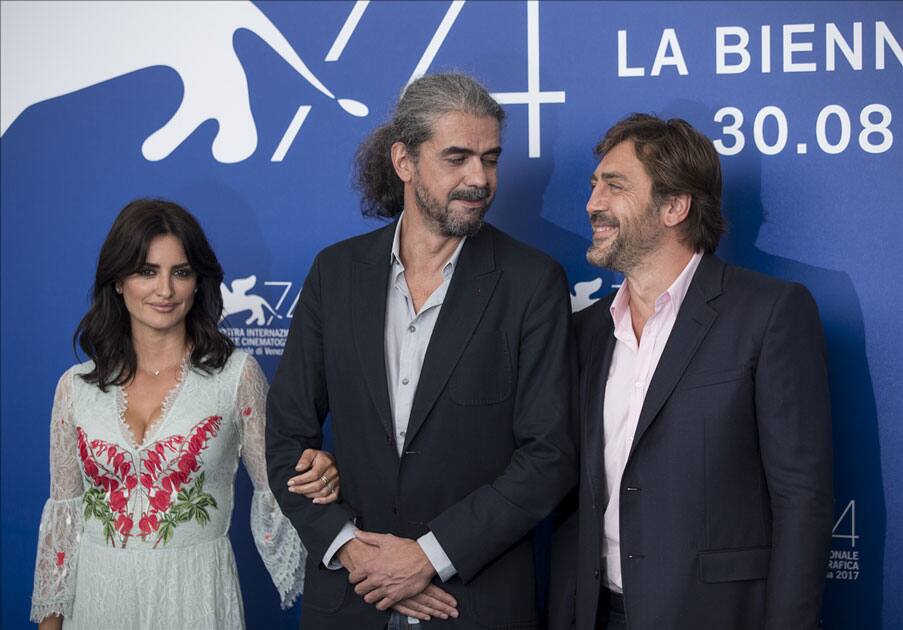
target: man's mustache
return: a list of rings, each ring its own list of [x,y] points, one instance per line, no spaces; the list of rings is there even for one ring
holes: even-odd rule
[[[449,201],[457,200],[468,201],[481,201],[489,198],[490,194],[490,189],[487,187],[470,187],[468,188],[458,189],[452,192],[449,196]]]
[[[597,212],[591,213],[590,218],[591,225],[594,227],[602,226],[611,227],[619,227],[620,223],[616,218],[598,210]]]

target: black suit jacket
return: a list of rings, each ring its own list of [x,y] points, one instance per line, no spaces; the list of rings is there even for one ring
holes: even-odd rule
[[[832,467],[830,413],[822,330],[814,301],[806,289],[727,264],[708,254],[698,267],[647,392],[619,491],[621,555],[625,604],[629,630],[700,629],[801,629],[817,627],[832,524]],[[553,628],[594,629],[604,564],[600,558],[604,507],[603,402],[615,340],[610,312],[612,295],[575,315],[580,370],[581,462],[578,511],[555,536],[551,615]]]
[[[394,224],[328,248],[318,255],[305,281],[282,359],[268,396],[267,453],[270,485],[282,509],[299,532],[309,554],[303,602],[304,628],[383,629],[389,617],[355,595],[346,571],[325,569],[322,556],[345,522],[352,518],[361,529],[415,539],[431,530],[458,571],[444,586],[459,602],[460,620],[431,623],[465,628],[485,625],[531,627],[537,624],[531,531],[577,481],[575,391],[567,281],[559,264],[488,225],[464,244],[427,351],[413,404],[402,457],[397,454],[389,402],[384,349],[385,312]],[[301,450],[321,446],[323,421],[331,413],[335,453],[341,477],[342,502],[321,507],[285,490]]]

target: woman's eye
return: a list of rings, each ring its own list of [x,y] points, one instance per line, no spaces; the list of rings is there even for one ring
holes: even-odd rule
[[[182,268],[174,271],[172,274],[179,278],[189,278],[193,276],[193,271],[188,268]]]

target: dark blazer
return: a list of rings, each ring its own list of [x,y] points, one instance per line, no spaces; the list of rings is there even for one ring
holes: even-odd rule
[[[442,586],[458,599],[460,620],[430,624],[457,628],[537,626],[531,530],[576,483],[576,412],[569,295],[563,269],[549,257],[516,241],[489,225],[465,242],[428,348],[411,412],[402,458],[397,454],[389,402],[384,349],[385,312],[394,224],[328,248],[318,255],[305,281],[282,359],[268,396],[267,454],[270,485],[282,509],[299,532],[309,553],[303,603],[303,628],[383,629],[389,617],[355,595],[345,570],[331,571],[322,565],[323,555],[346,521],[352,518],[361,529],[415,539],[431,530],[459,573]],[[321,507],[285,490],[301,450],[321,447],[323,421],[330,413],[335,453],[341,477],[342,502]]]
[[[621,559],[626,613],[630,630],[703,629],[731,630],[756,629],[792,630],[817,627],[832,525],[832,461],[830,415],[822,329],[813,299],[805,288],[725,264],[715,256],[705,255],[697,269],[648,390],[620,488]],[[603,563],[600,557],[604,504],[603,401],[615,340],[610,312],[613,294],[575,315],[580,371],[581,458],[578,511],[555,537],[551,605],[552,628],[595,628]]]

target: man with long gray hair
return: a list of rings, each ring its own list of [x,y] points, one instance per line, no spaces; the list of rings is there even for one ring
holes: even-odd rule
[[[538,626],[531,531],[576,482],[569,294],[563,269],[547,256],[516,241],[482,221],[495,195],[503,111],[482,86],[463,74],[442,74],[420,78],[405,89],[390,122],[374,131],[357,152],[357,178],[364,215],[394,219],[390,225],[325,249],[317,256],[306,279],[283,356],[268,398],[267,452],[271,487],[309,552],[304,600],[304,628],[402,629],[428,619],[461,628]],[[321,446],[323,421],[331,414],[335,455],[341,475],[342,502],[317,505],[287,490],[300,451]],[[331,479],[322,479],[324,496],[333,491]]]

